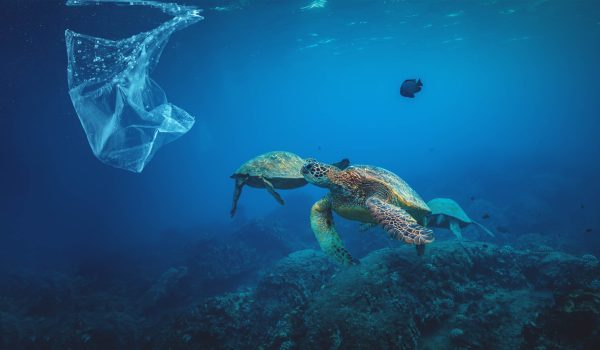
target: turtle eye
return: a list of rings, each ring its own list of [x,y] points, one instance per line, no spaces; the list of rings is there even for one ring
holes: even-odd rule
[[[308,164],[304,167],[308,170],[310,170],[313,166],[313,164],[311,163]]]

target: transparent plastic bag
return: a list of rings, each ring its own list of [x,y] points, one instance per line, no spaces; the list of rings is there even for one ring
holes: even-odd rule
[[[194,124],[195,118],[182,109],[168,102],[162,88],[150,78],[149,74],[158,62],[163,49],[172,33],[203,19],[197,8],[169,3],[158,3],[153,1],[87,0],[71,0],[66,3],[70,6],[78,6],[105,3],[120,3],[155,7],[175,17],[153,30],[141,33],[125,39],[115,41],[77,33],[67,29],[65,32],[68,62],[67,68],[69,92],[73,104],[94,154],[100,161],[115,167],[135,172],[141,172],[161,146],[176,139],[186,133]]]

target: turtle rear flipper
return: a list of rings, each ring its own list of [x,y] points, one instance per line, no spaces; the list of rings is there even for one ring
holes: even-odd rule
[[[402,240],[407,243],[421,245],[433,242],[433,231],[418,224],[416,220],[409,215],[406,211],[399,207],[383,201],[376,197],[371,197],[366,201],[366,205],[374,219],[384,228],[392,238]]]
[[[263,177],[260,177],[260,179],[263,183],[268,192],[276,199],[279,204],[284,205],[284,202],[281,196],[276,192],[274,187],[272,183],[270,181]]]
[[[237,209],[237,203],[241,194],[243,187],[246,183],[247,177],[237,177],[233,175],[233,176],[230,177],[235,179],[232,208],[231,207],[230,216],[234,217],[235,214]]]
[[[489,235],[492,237],[495,237],[494,233],[492,232],[486,227],[478,222],[475,221],[471,221],[479,227]]]
[[[322,250],[341,264],[348,265],[358,264],[360,262],[352,257],[350,253],[344,248],[343,243],[333,224],[333,218],[330,198],[324,197],[312,206],[310,215],[311,227]]]

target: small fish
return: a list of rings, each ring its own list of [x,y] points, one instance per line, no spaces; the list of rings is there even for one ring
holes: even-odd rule
[[[592,228],[588,228],[584,231],[587,233],[591,233],[593,231]]]
[[[581,204],[580,207],[582,209],[586,208],[585,207],[584,204]]]
[[[490,217],[491,216],[487,213],[485,213],[482,215],[482,219],[489,219]]]
[[[422,81],[419,79],[406,79],[402,84],[400,88],[400,95],[406,97],[411,98],[415,98],[415,93],[420,92],[423,85]]]
[[[473,196],[471,196],[470,199],[471,201],[475,201],[476,198]]]

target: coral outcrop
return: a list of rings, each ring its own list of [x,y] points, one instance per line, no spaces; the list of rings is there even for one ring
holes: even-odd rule
[[[184,255],[159,270],[151,280],[130,278],[99,284],[85,276],[62,274],[34,275],[18,273],[0,285],[0,349],[322,349],[481,349],[591,349],[600,348],[600,266],[597,258],[590,254],[577,256],[558,251],[541,243],[536,245],[537,235],[531,235],[515,246],[458,240],[438,241],[428,246],[425,256],[419,257],[410,245],[376,250],[362,258],[359,266],[340,268],[320,251],[309,249],[294,252],[283,232],[252,222],[242,230],[213,238],[205,237],[188,246]]]
[[[446,241],[432,246],[426,257],[418,257],[410,247],[378,250],[364,258],[359,266],[340,270],[319,252],[309,250],[295,253],[281,261],[273,271],[264,275],[255,288],[211,299],[188,312],[184,318],[170,325],[153,344],[158,347],[179,342],[181,348],[237,348],[247,345],[253,348],[276,349],[307,349],[318,348],[341,349],[370,348],[390,349],[485,348],[518,348],[526,345],[538,314],[554,304],[553,290],[568,290],[588,286],[599,272],[597,263],[590,256],[578,257],[552,251],[515,250],[509,246],[497,246],[483,243]],[[588,297],[588,304],[600,307],[597,300]],[[592,332],[598,332],[597,324],[591,323]]]

